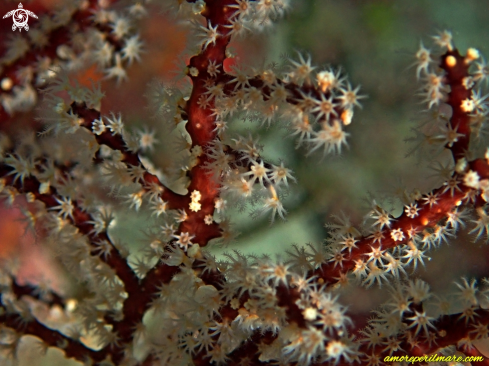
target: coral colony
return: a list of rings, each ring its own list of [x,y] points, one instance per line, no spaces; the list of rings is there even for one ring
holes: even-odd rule
[[[286,66],[252,69],[239,64],[225,69],[230,39],[269,28],[290,8],[289,0],[166,0],[161,3],[189,29],[194,54],[186,62],[185,74],[192,86],[154,83],[150,101],[162,126],[184,125],[186,134],[177,164],[187,192],[172,190],[172,178],[159,175],[142,153],[153,148],[156,140],[153,130],[132,131],[118,112],[100,114],[105,94],[97,82],[87,88],[69,73],[95,64],[106,76],[124,85],[127,68],[147,57],[137,29],[138,20],[149,14],[145,2],[69,1],[53,13],[34,8],[40,19],[30,19],[30,30],[9,34],[0,63],[0,116],[3,123],[37,106],[44,126],[32,140],[1,134],[0,191],[6,206],[21,206],[27,226],[36,230],[38,243],[49,248],[63,268],[79,281],[79,296],[69,299],[48,286],[23,284],[16,280],[16,266],[4,260],[0,274],[0,354],[3,364],[13,364],[25,339],[30,339],[39,355],[58,348],[65,358],[96,366],[125,365],[339,365],[343,364],[380,365],[394,361],[485,361],[477,346],[489,333],[489,280],[463,278],[455,283],[452,299],[444,300],[431,291],[429,284],[411,274],[426,262],[428,251],[441,246],[464,225],[476,240],[485,241],[489,232],[489,217],[485,207],[489,196],[489,151],[472,147],[485,129],[489,107],[479,88],[488,80],[489,68],[476,48],[459,52],[447,30],[433,37],[429,47],[422,44],[415,55],[415,75],[423,84],[423,97],[433,118],[416,131],[426,153],[445,150],[452,155],[453,165],[444,169],[445,183],[430,192],[413,192],[398,218],[374,201],[362,227],[354,227],[346,217],[329,224],[329,236],[322,245],[296,245],[287,257],[275,261],[266,256],[247,256],[230,248],[224,259],[218,261],[205,248],[211,242],[230,244],[235,238],[228,213],[231,207],[251,206],[255,215],[279,224],[287,217],[282,197],[289,187],[299,183],[285,162],[271,163],[262,157],[262,147],[252,133],[245,136],[230,135],[226,128],[242,116],[260,120],[264,128],[275,122],[285,124],[300,146],[313,156],[340,153],[347,143],[348,130],[363,96],[338,69],[314,67],[309,56],[300,52],[291,56]],[[149,210],[155,224],[148,229],[144,254],[135,257],[122,242],[111,238],[110,232],[122,210]],[[359,327],[337,292],[352,284],[366,288],[387,287],[385,302]],[[35,310],[42,307],[62,312],[55,323]],[[450,309],[453,302],[460,305],[456,312]]]

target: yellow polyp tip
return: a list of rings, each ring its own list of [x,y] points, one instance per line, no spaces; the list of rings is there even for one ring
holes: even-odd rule
[[[427,217],[423,217],[421,220],[422,225],[425,226],[429,223],[429,219]]]
[[[0,88],[5,91],[9,91],[13,86],[14,84],[11,78],[5,77],[7,78],[3,78],[0,82]]]
[[[480,54],[478,50],[474,48],[469,48],[467,51],[467,53],[465,61],[468,63],[469,63],[479,58],[480,56]]]
[[[456,206],[460,206],[462,204],[462,200],[461,202],[460,200],[455,203]]]
[[[446,57],[446,63],[448,67],[452,67],[456,66],[457,62],[456,58],[454,56],[450,55]]]
[[[344,125],[349,125],[351,122],[353,114],[351,110],[349,109],[345,110],[341,113],[341,119]]]

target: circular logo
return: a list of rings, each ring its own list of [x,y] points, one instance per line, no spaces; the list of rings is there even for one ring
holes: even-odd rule
[[[28,21],[29,15],[34,16],[32,17],[38,18],[34,13],[28,10],[24,9],[23,10],[23,5],[19,2],[18,9],[8,12],[3,18],[10,17],[11,15],[14,23],[11,30],[15,31],[18,27],[19,31],[21,31],[23,27],[27,32],[29,29],[29,27],[27,23]]]

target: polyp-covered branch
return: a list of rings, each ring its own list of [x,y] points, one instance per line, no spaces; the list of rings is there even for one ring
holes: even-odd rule
[[[122,320],[117,320],[112,316],[105,316],[105,322],[113,326],[112,332],[117,335],[119,343],[115,346],[113,361],[117,360],[123,355],[119,352],[133,339],[134,327],[142,322],[142,318],[149,305],[159,284],[166,281],[162,272],[166,266],[155,271],[157,278],[147,282],[145,286],[141,286],[137,277],[119,250],[119,248],[115,248],[106,231],[108,223],[102,228],[96,226],[99,220],[80,208],[77,203],[59,195],[53,185],[43,191],[42,185],[34,175],[39,174],[35,168],[29,172],[25,171],[19,172],[19,161],[13,157],[6,162],[12,165],[2,165],[2,179],[4,190],[11,189],[23,194],[30,194],[32,198],[44,203],[47,210],[59,210],[62,215],[75,226],[80,233],[86,235],[92,246],[91,255],[98,257],[113,269],[115,274],[124,284],[123,290],[127,292],[129,296],[123,301]],[[14,283],[13,289],[15,294],[22,295],[26,293],[23,288],[18,286]],[[170,277],[177,268],[169,268]],[[34,331],[39,331],[38,326]],[[60,337],[55,336],[55,341]],[[76,256],[76,252],[70,255]],[[111,136],[106,139],[111,140]]]
[[[69,338],[57,331],[50,329],[35,319],[23,320],[16,314],[4,314],[0,316],[0,323],[4,326],[9,327],[18,331],[18,337],[25,335],[31,335],[40,338],[42,343],[43,347],[56,347],[62,349],[67,358],[72,358],[84,362],[89,359],[95,362],[102,362],[107,356],[107,351],[94,351],[79,342]],[[13,354],[16,352],[17,341],[11,345]]]
[[[444,102],[451,108],[452,112],[442,125],[438,126],[442,133],[435,132],[429,137],[434,144],[438,142],[451,151],[456,167],[444,185],[423,196],[419,194],[405,206],[402,214],[396,220],[375,203],[369,217],[376,220],[368,234],[361,236],[359,230],[351,230],[347,227],[339,228],[330,255],[330,259],[312,273],[330,284],[343,280],[348,272],[352,271],[369,285],[383,281],[387,272],[397,277],[403,270],[402,260],[394,258],[385,251],[408,243],[403,260],[415,266],[419,263],[423,264],[424,253],[421,248],[444,241],[451,230],[456,230],[463,221],[460,216],[466,205],[476,207],[479,220],[476,229],[478,236],[488,231],[485,221],[486,213],[482,207],[486,204],[489,185],[489,172],[488,157],[467,162],[472,123],[477,114],[484,113],[485,106],[483,101],[473,89],[476,84],[477,74],[471,73],[469,67],[479,56],[478,51],[469,48],[466,56],[462,56],[453,47],[449,32],[444,32],[435,40],[448,51],[440,57],[440,66],[445,73],[440,75],[430,72],[429,64],[432,60],[428,50],[422,46],[417,55],[419,62],[418,71],[426,75],[427,83],[426,90],[429,107],[436,106]],[[386,268],[380,268],[385,266],[384,261],[391,263]]]
[[[450,89],[446,103],[452,108],[452,114],[448,128],[447,136],[450,140],[447,144],[452,153],[455,162],[462,158],[466,158],[469,148],[471,128],[471,114],[481,107],[476,100],[471,98],[475,82],[472,76],[469,72],[469,68],[474,60],[479,58],[478,51],[473,49],[469,49],[466,56],[460,55],[458,50],[454,49],[450,46],[446,54],[442,56],[440,66],[445,72],[446,81],[444,82]]]
[[[277,214],[283,219],[286,212],[281,202],[283,194],[279,189],[288,185],[287,178],[294,180],[289,169],[276,165],[265,163],[260,156],[260,145],[250,136],[248,141],[240,137],[233,140],[235,144],[229,144],[224,133],[227,123],[226,119],[241,109],[248,119],[261,114],[268,125],[282,116],[289,124],[295,135],[299,135],[299,145],[305,142],[311,152],[321,149],[326,153],[338,153],[346,142],[347,133],[342,129],[351,122],[354,107],[359,105],[358,88],[352,88],[339,73],[329,69],[315,74],[310,60],[299,54],[299,61],[292,61],[288,71],[282,74],[274,66],[249,76],[241,69],[235,67],[234,74],[229,74],[223,65],[227,56],[226,49],[232,36],[237,35],[260,17],[268,18],[270,14],[279,15],[287,5],[281,1],[267,3],[242,1],[198,1],[202,7],[199,11],[205,19],[205,25],[199,26],[197,35],[202,37],[200,53],[190,59],[186,72],[193,82],[192,92],[185,108],[186,127],[191,139],[193,149],[206,149],[207,154],[201,156],[187,175],[192,179],[188,191],[197,193],[202,200],[195,212],[187,212],[187,218],[180,226],[180,231],[195,234],[195,241],[202,245],[202,239],[208,240],[214,236],[202,234],[211,229],[201,225],[205,219],[210,220],[216,207],[220,209],[227,202],[237,201],[241,205],[257,196],[261,196],[263,204],[255,213],[272,212],[272,222]],[[239,157],[233,151],[239,151]]]
[[[220,236],[219,226],[215,223],[205,223],[205,217],[213,214],[216,190],[215,185],[211,180],[207,171],[203,168],[208,160],[204,155],[197,156],[198,162],[194,168],[189,172],[190,183],[187,189],[189,193],[185,195],[177,194],[165,187],[155,175],[150,173],[142,164],[138,155],[139,142],[123,131],[123,125],[120,117],[113,116],[105,122],[96,110],[87,108],[85,104],[78,104],[74,103],[69,111],[80,118],[80,126],[84,127],[89,131],[94,132],[94,136],[98,144],[107,146],[113,150],[121,153],[121,162],[125,164],[128,171],[127,175],[131,182],[142,184],[142,190],[133,194],[132,199],[135,206],[140,207],[143,195],[149,195],[154,203],[156,213],[161,205],[161,213],[169,210],[186,210],[188,215],[178,231],[185,232],[192,232],[194,236],[194,242],[204,246],[212,239]],[[192,192],[200,192],[200,198],[196,204],[201,204],[201,208],[192,210]],[[114,166],[109,166],[109,169],[119,169]],[[123,183],[114,181],[115,185]],[[97,156],[96,160],[101,160]]]
[[[487,338],[489,318],[480,298],[488,300],[487,290],[479,291],[474,281],[457,284],[464,307],[463,313],[433,317],[427,314],[429,287],[422,281],[401,281],[406,266],[423,264],[423,248],[438,244],[462,225],[463,209],[475,207],[477,236],[489,232],[489,219],[484,208],[489,188],[489,159],[468,159],[472,115],[486,111],[482,99],[474,91],[468,65],[478,56],[473,49],[463,58],[453,47],[446,32],[435,39],[447,51],[441,59],[442,76],[430,71],[431,58],[423,47],[417,72],[429,81],[425,89],[430,109],[446,101],[453,111],[433,135],[426,135],[427,141],[451,150],[455,165],[443,186],[425,195],[415,194],[396,220],[375,203],[369,218],[375,221],[370,229],[359,232],[346,221],[333,227],[327,248],[296,248],[291,259],[274,261],[266,257],[246,256],[236,252],[220,262],[201,249],[212,239],[227,236],[225,218],[216,219],[227,204],[264,201],[263,210],[285,217],[279,191],[295,178],[283,164],[266,163],[261,156],[261,147],[254,137],[226,139],[226,120],[234,113],[269,124],[282,118],[311,152],[338,153],[346,142],[345,126],[350,124],[354,107],[359,105],[359,93],[339,73],[331,69],[316,71],[309,58],[299,55],[284,71],[273,65],[248,74],[236,67],[231,74],[224,68],[229,40],[250,27],[262,28],[286,9],[287,1],[201,0],[191,2],[193,14],[201,13],[205,24],[192,23],[198,29],[199,51],[187,64],[187,73],[194,85],[188,99],[179,94],[176,121],[186,119],[186,129],[191,141],[191,162],[183,167],[189,179],[186,195],[174,193],[143,165],[139,153],[143,140],[125,130],[120,115],[102,116],[99,111],[103,92],[74,86],[62,75],[47,91],[53,95],[54,131],[72,134],[69,144],[83,139],[84,147],[74,154],[81,166],[77,172],[61,167],[63,184],[58,184],[55,168],[49,175],[31,161],[38,156],[21,157],[17,152],[6,157],[0,168],[4,194],[13,197],[19,192],[44,204],[55,224],[46,225],[58,245],[67,268],[83,279],[93,296],[80,300],[77,311],[86,332],[93,331],[104,348],[95,352],[32,319],[20,297],[31,290],[15,285],[3,294],[0,319],[19,333],[32,334],[46,339],[46,344],[63,348],[68,356],[80,360],[85,356],[101,364],[136,364],[133,347],[143,339],[151,355],[143,362],[150,363],[154,356],[161,364],[230,365],[293,364],[297,365],[363,363],[378,365],[384,356],[408,352],[424,354],[448,345],[470,348],[472,339]],[[157,234],[150,233],[143,259],[135,263],[134,272],[107,232],[112,217],[102,217],[102,209],[92,202],[98,197],[83,193],[101,181],[138,209],[148,197],[153,215],[165,217],[164,226],[157,222]],[[345,307],[339,304],[334,290],[350,280],[351,271],[368,286],[393,276],[392,298],[362,332],[365,337],[360,341],[351,333],[352,323]],[[115,59],[116,65],[107,69],[108,75],[123,79],[122,58],[129,63],[137,57],[110,40],[102,39],[95,54],[104,68]],[[109,26],[119,39],[125,34],[124,19],[102,11],[94,18],[101,28]],[[151,339],[142,318],[149,313],[156,319],[158,335]],[[82,185],[93,178],[97,183]],[[48,161],[68,160],[66,156]]]
[[[2,292],[0,295],[0,329],[2,332],[2,348],[4,352],[7,347],[12,354],[18,353],[17,347],[19,346],[20,337],[24,335],[31,335],[39,338],[40,346],[41,350],[46,351],[48,347],[56,347],[62,349],[68,358],[72,358],[84,362],[89,359],[95,362],[100,362],[108,356],[107,348],[101,351],[94,351],[84,345],[77,339],[68,337],[56,330],[51,329],[36,319],[31,312],[28,303],[23,301],[22,297],[26,295],[36,298],[36,294],[31,292],[26,286],[20,286],[12,280],[10,282],[5,276],[2,280]],[[54,303],[61,303],[62,301],[57,295],[51,294]],[[11,328],[9,331],[6,327]]]
[[[467,165],[465,175],[456,173],[441,187],[419,198],[406,206],[402,215],[395,219],[377,205],[370,214],[376,221],[373,226],[373,230],[370,234],[360,237],[347,233],[342,236],[343,241],[338,241],[337,250],[332,253],[330,260],[311,273],[320,278],[327,284],[332,284],[341,280],[342,276],[351,271],[360,277],[366,276],[365,282],[372,284],[385,278],[384,272],[377,267],[377,262],[385,257],[385,251],[392,248],[408,244],[407,253],[411,254],[407,261],[415,266],[419,263],[423,264],[423,253],[420,247],[430,242],[442,242],[449,233],[447,227],[456,228],[459,224],[456,217],[457,212],[465,205],[473,205],[477,207],[484,204],[485,188],[479,191],[463,183],[465,176],[469,175],[468,168],[472,168],[470,172],[476,172],[480,180],[485,183],[479,185],[487,184],[489,177],[489,166],[487,161],[483,159],[478,159]],[[396,275],[396,270],[390,274]]]
[[[128,133],[124,139],[123,123],[120,116],[117,117],[113,115],[112,118],[106,118],[107,122],[102,118],[100,112],[95,109],[90,108],[84,103],[78,104],[75,102],[71,105],[69,113],[79,117],[79,125],[87,129],[94,137],[100,146],[104,145],[113,150],[121,153],[121,162],[125,164],[128,170],[133,170],[131,177],[133,182],[142,184],[141,196],[146,193],[150,193],[166,202],[168,209],[180,209],[188,205],[189,199],[175,193],[164,186],[160,181],[156,175],[150,173],[142,164],[139,157],[138,152],[140,148],[140,142]],[[95,162],[103,163],[103,158],[100,157],[100,148],[96,153]]]
[[[41,301],[50,307],[55,306],[55,305],[64,308],[65,306],[65,300],[59,295],[52,290],[47,288],[41,288],[40,285],[32,285],[28,284],[22,285],[18,284],[15,278],[11,278],[11,290],[16,297],[20,298],[25,295]]]

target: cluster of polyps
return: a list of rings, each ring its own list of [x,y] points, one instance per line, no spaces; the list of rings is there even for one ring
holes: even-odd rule
[[[273,215],[285,216],[279,192],[295,179],[283,163],[269,164],[260,156],[262,149],[256,138],[228,137],[226,128],[239,116],[269,124],[286,120],[293,134],[312,151],[322,148],[325,153],[337,153],[346,142],[345,126],[350,124],[354,107],[359,105],[358,88],[354,88],[332,69],[316,70],[309,58],[300,55],[282,70],[272,67],[248,73],[237,68],[229,75],[223,67],[229,40],[258,18],[265,25],[284,10],[288,2],[280,0],[201,0],[190,3],[174,1],[174,5],[194,19],[203,16],[197,54],[189,60],[186,71],[193,84],[189,94],[159,85],[154,96],[160,116],[185,125],[188,135],[183,144],[189,156],[181,170],[187,179],[188,193],[175,193],[142,163],[140,152],[153,146],[153,135],[148,132],[134,134],[127,130],[120,115],[103,116],[100,112],[101,91],[81,87],[62,75],[51,88],[52,129],[57,136],[28,145],[21,141],[0,161],[0,193],[13,204],[17,195],[25,195],[29,204],[28,222],[42,227],[61,262],[90,296],[81,297],[73,307],[56,294],[19,285],[8,268],[0,277],[1,297],[2,349],[15,354],[22,334],[39,336],[42,348],[60,347],[68,357],[99,365],[166,364],[228,364],[255,365],[268,363],[309,365],[323,363],[362,362],[371,365],[380,364],[384,356],[403,352],[430,353],[454,344],[466,353],[474,352],[473,339],[488,338],[487,291],[474,280],[458,282],[455,297],[463,305],[460,313],[450,313],[450,301],[431,302],[434,297],[425,281],[408,279],[406,267],[424,265],[425,251],[444,242],[472,216],[478,238],[488,232],[489,222],[485,207],[489,169],[487,158],[472,160],[468,153],[472,128],[482,128],[486,111],[485,98],[472,89],[488,72],[474,49],[462,57],[454,47],[447,31],[434,39],[446,52],[440,58],[440,70],[434,69],[430,52],[423,46],[418,53],[418,75],[426,81],[424,92],[430,108],[451,107],[451,114],[440,114],[425,139],[452,154],[454,169],[450,168],[444,185],[424,195],[416,191],[405,195],[403,215],[395,218],[375,202],[364,227],[357,229],[344,217],[331,226],[327,246],[296,246],[289,258],[278,261],[236,253],[219,262],[201,248],[214,238],[231,239],[230,223],[223,214],[227,205],[250,201]],[[355,329],[346,307],[339,304],[337,291],[352,282],[352,276],[367,287],[391,280],[392,298],[361,333]],[[148,205],[156,220],[148,231],[145,250],[139,257],[111,238],[109,229],[119,221],[118,209],[143,210]],[[61,306],[71,315],[72,329],[55,331],[37,320],[24,294],[48,304]],[[132,36],[115,56],[104,38],[97,53],[99,63],[116,60],[108,74],[123,79],[122,60],[134,61],[140,44]],[[127,34],[128,23],[101,9],[92,20],[108,24],[115,38]],[[106,186],[126,203],[107,199],[101,186]],[[143,318],[147,314],[156,330]]]

